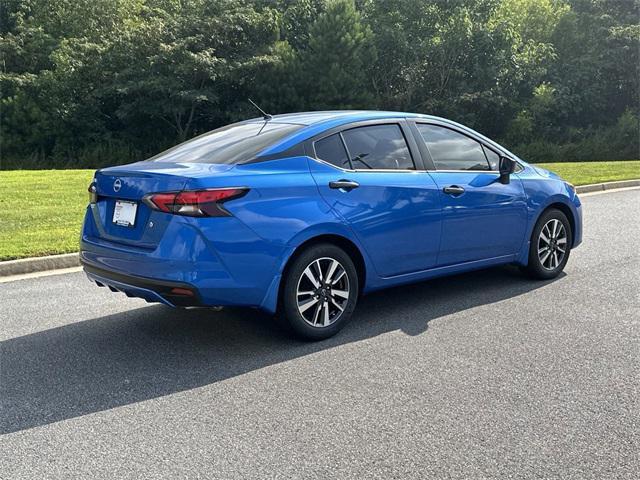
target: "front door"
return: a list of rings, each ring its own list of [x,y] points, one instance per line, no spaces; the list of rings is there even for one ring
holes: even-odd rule
[[[485,145],[458,131],[441,125],[417,124],[417,128],[425,142],[436,168],[431,175],[437,185],[442,205],[442,240],[437,262],[439,267],[466,262],[514,255],[519,252],[523,244],[527,223],[527,204],[523,186],[517,175],[512,175],[510,184],[504,185],[498,181],[498,154]]]

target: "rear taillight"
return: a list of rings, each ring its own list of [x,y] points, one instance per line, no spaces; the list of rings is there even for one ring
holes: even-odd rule
[[[197,217],[211,217],[228,216],[232,215],[222,206],[224,202],[244,196],[250,190],[245,187],[235,187],[231,188],[222,188],[192,191],[173,192],[148,194],[143,198],[143,202],[152,209],[168,213]]]

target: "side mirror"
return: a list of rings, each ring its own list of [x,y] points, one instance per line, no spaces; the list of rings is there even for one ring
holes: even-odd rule
[[[515,161],[505,156],[501,156],[499,162],[499,182],[506,185],[510,183],[510,175],[515,171],[516,163]]]

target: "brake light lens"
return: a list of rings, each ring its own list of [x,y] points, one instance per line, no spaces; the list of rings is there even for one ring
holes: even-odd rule
[[[173,214],[196,217],[209,217],[232,216],[222,205],[224,202],[244,196],[250,190],[245,187],[234,187],[232,188],[224,188],[189,191],[158,193],[149,194],[144,197],[143,201],[146,205],[155,210]]]

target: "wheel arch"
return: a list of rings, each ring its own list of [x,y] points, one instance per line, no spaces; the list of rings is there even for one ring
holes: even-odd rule
[[[282,271],[280,284],[278,290],[278,299],[280,299],[285,278],[290,267],[296,258],[309,248],[315,245],[326,243],[334,245],[345,251],[353,261],[358,275],[359,293],[363,291],[366,280],[367,270],[365,259],[359,247],[351,240],[341,235],[335,234],[321,234],[307,239],[296,247],[287,260]]]
[[[534,225],[536,224],[544,213],[552,209],[556,209],[561,211],[566,216],[569,221],[571,230],[572,248],[576,238],[576,221],[574,213],[572,209],[565,203],[558,201],[556,201],[551,203],[541,210],[536,219]]]
[[[572,236],[572,243],[571,248],[575,247],[578,240],[576,237],[577,230],[579,226],[577,222],[581,220],[575,215],[578,215],[562,196],[557,195],[552,198],[547,199],[548,202],[533,209],[530,202],[530,218],[528,227],[524,238],[524,242],[522,247],[516,258],[516,263],[523,266],[528,265],[529,250],[533,233],[538,222],[542,216],[551,209],[556,209],[565,214],[569,222]]]

